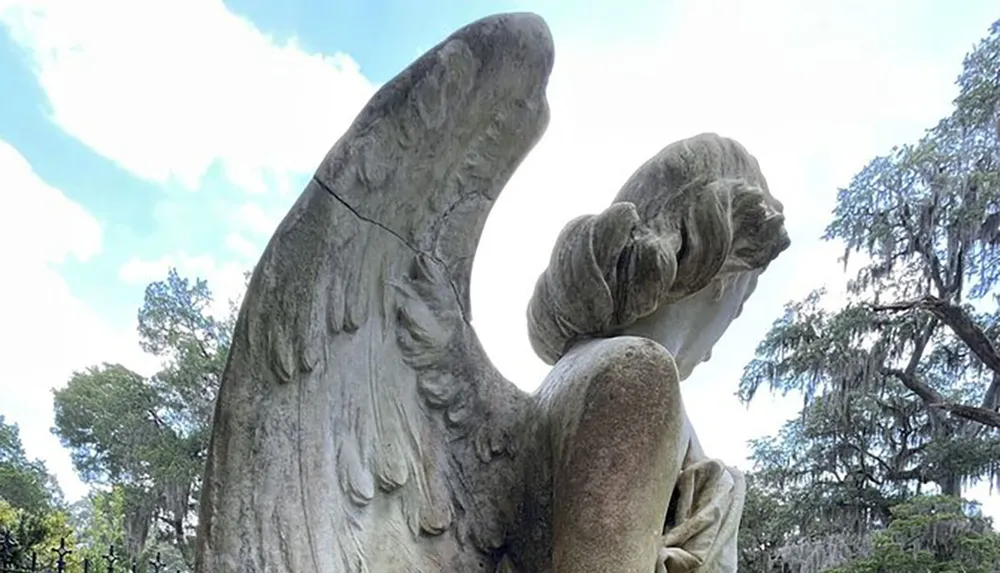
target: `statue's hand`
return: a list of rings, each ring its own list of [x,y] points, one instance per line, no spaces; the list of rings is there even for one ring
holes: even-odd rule
[[[702,565],[703,561],[699,558],[684,550],[676,547],[661,547],[657,564],[656,573],[693,573]]]
[[[706,459],[697,462],[683,469],[676,487],[677,503],[675,511],[668,518],[670,525],[662,538],[658,570],[664,573],[691,573],[707,566],[704,570],[713,573],[736,573],[736,536],[745,495],[745,482],[741,473],[717,460]]]

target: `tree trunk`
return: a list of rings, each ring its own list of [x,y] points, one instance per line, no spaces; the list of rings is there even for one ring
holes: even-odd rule
[[[942,495],[953,497],[961,497],[962,492],[961,479],[955,475],[950,473],[937,482],[941,490]]]

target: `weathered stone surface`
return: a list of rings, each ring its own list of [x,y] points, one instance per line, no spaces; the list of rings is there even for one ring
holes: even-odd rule
[[[495,371],[470,325],[469,282],[473,256],[488,212],[508,179],[544,131],[549,115],[544,93],[554,56],[545,22],[531,14],[504,14],[480,20],[455,33],[381,88],[329,154],[278,229],[257,266],[242,307],[218,401],[200,514],[196,570],[200,573],[592,572],[734,572],[735,538],[745,489],[739,472],[704,455],[684,411],[679,384],[708,354],[753,290],[760,273],[788,243],[780,212],[754,159],[736,142],[709,134],[674,143],[640,168],[604,213],[578,218],[565,227],[528,307],[532,345],[554,368],[537,394],[527,396]]]

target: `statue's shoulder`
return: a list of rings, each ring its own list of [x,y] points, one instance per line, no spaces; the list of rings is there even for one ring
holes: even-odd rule
[[[637,373],[656,374],[677,374],[673,356],[660,344],[650,339],[636,336],[618,336],[614,337],[594,339],[581,344],[567,353],[564,359],[575,366],[575,368],[589,371],[593,374],[610,374],[633,375]]]
[[[555,366],[544,383],[540,393],[544,401],[550,402],[567,399],[574,401],[570,396],[577,395],[581,399],[595,384],[600,387],[611,387],[626,391],[659,394],[665,390],[673,396],[678,391],[679,377],[673,356],[662,345],[648,338],[632,336],[619,336],[592,340],[580,343],[564,355]]]
[[[578,344],[560,360],[538,394],[547,424],[546,429],[556,459],[563,459],[570,450],[611,443],[625,450],[661,440],[666,436],[678,436],[683,429],[684,417],[677,370],[672,356],[661,344],[646,338],[627,336],[591,340]]]

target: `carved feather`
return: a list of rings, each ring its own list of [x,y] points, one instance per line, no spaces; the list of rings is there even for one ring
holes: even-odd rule
[[[205,483],[197,571],[217,573],[256,571],[308,573],[431,571],[440,558],[428,539],[451,536],[472,563],[502,545],[505,495],[514,470],[495,461],[488,471],[482,463],[512,453],[511,426],[518,423],[525,397],[492,367],[471,327],[469,287],[473,257],[486,217],[505,183],[544,131],[549,116],[544,92],[554,56],[548,30],[540,18],[522,13],[488,17],[456,32],[381,88],[330,152],[272,238],[255,271],[242,308],[220,394]]]

